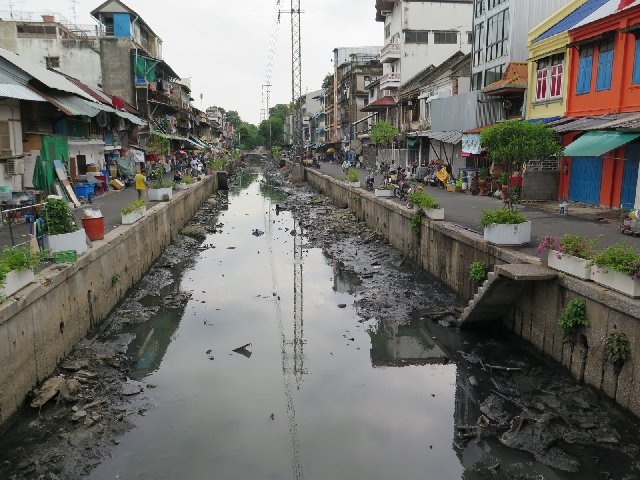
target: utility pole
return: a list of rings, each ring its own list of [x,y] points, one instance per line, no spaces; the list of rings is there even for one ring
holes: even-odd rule
[[[302,161],[303,137],[302,131],[303,127],[301,106],[300,99],[302,95],[302,67],[301,22],[301,0],[291,0],[291,35],[292,57],[292,88],[293,122],[292,127],[294,156],[299,156],[300,163]]]

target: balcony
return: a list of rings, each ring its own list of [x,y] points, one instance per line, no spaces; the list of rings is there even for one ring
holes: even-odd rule
[[[380,90],[391,89],[398,89],[400,86],[400,74],[396,72],[392,73],[384,74],[380,79]]]
[[[397,60],[399,60],[401,55],[400,50],[400,43],[389,43],[381,50],[380,55],[380,63],[391,63]]]

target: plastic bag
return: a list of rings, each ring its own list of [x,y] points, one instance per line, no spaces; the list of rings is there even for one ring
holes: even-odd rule
[[[102,218],[103,216],[100,210],[99,209],[91,208],[85,208],[83,211],[83,217],[86,218]]]

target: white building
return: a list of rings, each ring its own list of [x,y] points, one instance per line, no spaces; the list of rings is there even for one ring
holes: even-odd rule
[[[468,54],[471,50],[472,36],[472,14],[473,0],[421,1],[395,0],[376,0],[376,20],[384,23],[384,33],[385,45],[380,54],[380,61],[384,64],[383,75],[380,81],[380,89],[389,91],[395,95],[400,86],[430,65],[439,65],[458,51]]]
[[[510,62],[526,62],[528,58],[528,31],[573,0],[475,0],[473,14],[472,89],[479,90],[501,78]]]
[[[14,14],[21,20],[0,21],[0,47],[18,55],[44,67],[73,77],[88,85],[95,87],[102,83],[101,63],[97,27],[72,24],[62,16],[52,14],[44,15],[36,19],[30,14]]]

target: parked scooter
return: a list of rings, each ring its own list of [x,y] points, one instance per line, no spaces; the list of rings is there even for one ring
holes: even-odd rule
[[[365,180],[365,188],[369,191],[373,191],[374,189],[374,185],[375,177],[374,172],[370,171],[367,176]]]

